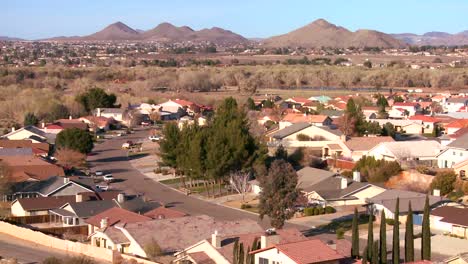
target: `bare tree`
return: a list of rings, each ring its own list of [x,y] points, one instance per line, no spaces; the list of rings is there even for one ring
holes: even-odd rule
[[[237,171],[230,174],[230,178],[229,182],[232,188],[242,196],[242,201],[245,202],[245,194],[250,191],[250,184],[248,183],[250,178],[250,173],[246,172]]]
[[[86,161],[86,155],[77,151],[69,149],[60,149],[56,152],[55,156],[58,161],[57,163],[67,169],[70,169],[74,167],[81,167],[85,165]]]

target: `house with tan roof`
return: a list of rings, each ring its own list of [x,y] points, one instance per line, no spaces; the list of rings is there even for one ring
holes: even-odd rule
[[[91,131],[98,130],[102,130],[106,131],[110,130],[111,125],[116,123],[116,122],[113,118],[109,118],[102,116],[83,116],[85,117],[80,117],[79,120],[86,124],[87,124]]]
[[[374,147],[370,150],[367,155],[375,157],[375,159],[382,159],[388,161],[396,161],[400,163],[406,161],[410,161],[414,162],[418,164],[424,164],[430,166],[437,164],[437,158],[439,154],[443,149],[442,145],[438,142],[434,140],[420,140],[416,141],[406,141],[384,142],[380,143]]]
[[[21,156],[4,156],[0,157],[0,161],[2,161],[7,166],[8,170],[8,180],[11,182],[38,181],[47,179],[53,176],[65,176],[63,168],[59,167],[33,155],[25,155]]]
[[[335,142],[331,144],[324,145],[322,152],[324,158],[337,156],[338,157],[343,157],[350,158],[354,161],[358,161],[363,156],[368,155],[369,151],[374,147],[379,144],[383,142],[394,142],[394,139],[392,137],[384,136],[378,137],[353,137],[349,138],[344,142],[340,140]]]
[[[236,242],[243,245],[245,250],[252,247],[265,248],[270,247],[277,244],[294,242],[298,241],[302,241],[306,239],[298,229],[282,229],[269,232],[260,232],[243,234],[223,235],[221,231],[217,231],[209,237],[176,253],[174,263],[184,263],[188,260],[195,264],[202,263],[222,263],[229,264],[233,263],[233,253],[235,241]]]
[[[267,134],[270,142],[268,144],[271,146],[277,146],[282,145],[285,147],[308,147],[315,148],[320,150],[326,145],[334,142],[338,140],[344,140],[344,136],[340,130],[331,128],[327,126],[316,126],[309,123],[296,123],[279,130],[276,130],[269,134]]]
[[[262,228],[255,221],[246,219],[234,221],[215,220],[214,218],[204,215],[197,216],[189,216],[177,218],[155,220],[142,222],[122,224],[117,224],[111,227],[96,230],[91,237],[91,241],[92,245],[113,249],[118,251],[143,257],[149,257],[143,248],[148,245],[156,243],[161,249],[164,254],[173,254],[183,250],[203,240],[208,238],[217,231],[226,236],[240,234],[255,233],[262,232]]]
[[[282,129],[291,125],[299,123],[308,123],[312,125],[319,126],[331,126],[333,121],[331,118],[325,115],[313,115],[303,114],[289,113],[284,116],[279,123],[279,129]]]

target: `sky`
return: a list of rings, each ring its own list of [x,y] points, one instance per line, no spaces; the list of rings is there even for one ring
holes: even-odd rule
[[[302,0],[185,0],[16,0],[4,0],[0,12],[0,36],[18,37],[28,39],[37,39],[58,36],[88,35],[98,31],[112,23],[120,21],[135,29],[149,30],[162,22],[168,22],[178,26],[187,25],[196,30],[215,26],[224,28],[248,37],[266,37],[282,34],[305,25],[319,18],[323,18],[334,24],[353,30],[362,29],[373,29],[388,33],[415,33],[420,34],[431,31],[442,31],[452,33],[468,30],[468,0]]]

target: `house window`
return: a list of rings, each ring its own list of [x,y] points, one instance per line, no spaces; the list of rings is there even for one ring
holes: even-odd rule
[[[463,178],[464,178],[466,174],[465,170],[460,170],[460,177]]]
[[[272,261],[272,264],[280,264],[280,262],[278,261]]]
[[[259,260],[259,264],[269,264],[269,260],[265,258],[261,258],[260,256]]]
[[[453,155],[456,155],[456,153],[457,152],[453,151]]]
[[[460,157],[464,156],[463,155],[462,151],[461,153],[460,151]]]

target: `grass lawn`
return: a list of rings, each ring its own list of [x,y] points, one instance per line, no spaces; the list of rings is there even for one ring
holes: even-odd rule
[[[161,183],[167,185],[172,185],[179,184],[181,182],[182,178],[178,177],[176,178],[167,179],[159,181]]]
[[[345,231],[351,230],[352,226],[352,219],[347,219],[345,220],[335,220],[330,223],[326,225],[320,226],[317,228],[324,230],[331,231],[335,231],[339,229],[343,229]],[[360,215],[359,218],[359,226],[360,230],[364,225],[367,229],[368,219],[369,219],[368,215]]]

